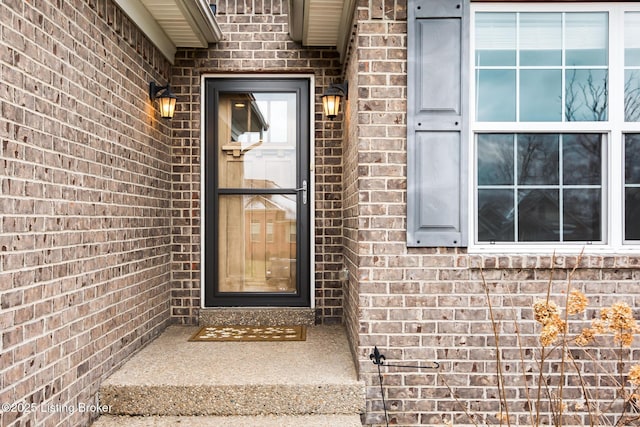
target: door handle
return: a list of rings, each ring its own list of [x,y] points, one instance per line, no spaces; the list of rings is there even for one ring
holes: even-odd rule
[[[307,205],[307,197],[308,187],[307,180],[303,180],[302,185],[302,187],[294,189],[297,191],[302,191],[302,200],[303,204]]]

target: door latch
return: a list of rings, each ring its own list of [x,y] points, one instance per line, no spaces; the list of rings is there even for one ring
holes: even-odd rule
[[[302,203],[306,205],[307,203],[307,197],[308,187],[307,180],[303,180],[302,185],[302,187],[298,188],[296,188],[296,191],[302,191]]]

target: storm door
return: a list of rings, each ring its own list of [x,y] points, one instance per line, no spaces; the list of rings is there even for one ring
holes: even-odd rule
[[[309,165],[310,127],[309,122],[309,79],[252,79],[210,78],[205,80],[205,110],[204,117],[205,139],[204,152],[205,205],[204,214],[205,230],[203,267],[205,271],[205,306],[310,306],[309,247],[310,178]]]

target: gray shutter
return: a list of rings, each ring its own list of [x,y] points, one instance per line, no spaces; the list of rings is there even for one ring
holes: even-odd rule
[[[468,144],[469,21],[469,0],[408,0],[408,44],[407,141],[408,145],[407,168],[407,245],[417,247],[434,246],[453,247],[466,246],[468,239],[467,184]]]

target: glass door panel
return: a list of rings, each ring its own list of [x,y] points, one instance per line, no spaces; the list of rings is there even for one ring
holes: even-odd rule
[[[220,292],[263,292],[296,293],[296,248],[295,233],[292,240],[291,229],[296,227],[296,195],[286,195],[256,194],[258,195],[224,195],[220,197],[219,218],[219,230],[218,279]]]
[[[297,157],[296,142],[296,95],[292,93],[253,93],[229,94],[221,93],[219,100],[219,161],[218,176],[220,188],[296,188],[296,163]]]

